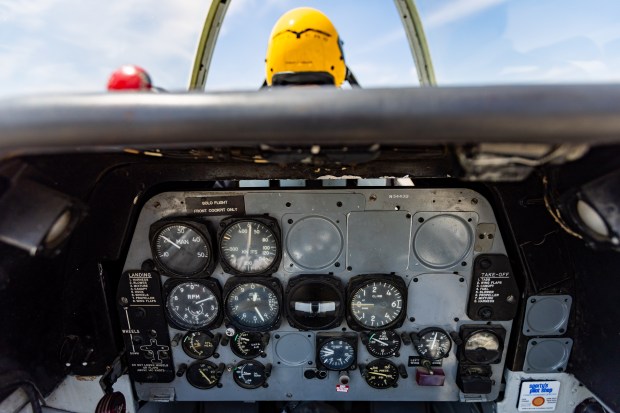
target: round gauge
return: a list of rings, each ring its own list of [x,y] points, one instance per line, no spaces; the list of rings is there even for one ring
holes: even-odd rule
[[[168,315],[173,324],[177,325],[182,328],[191,329],[197,329],[206,327],[216,320],[220,309],[217,297],[213,291],[205,285],[197,282],[189,281],[178,284],[172,288],[166,299],[166,307]]]
[[[155,260],[165,273],[182,276],[191,276],[199,273],[205,270],[209,265],[212,258],[211,247],[205,236],[195,228],[183,223],[172,223],[159,229],[154,238],[152,247]]]
[[[396,354],[400,348],[401,344],[400,338],[397,332],[393,330],[385,330],[378,332],[374,332],[368,335],[368,340],[366,347],[369,353],[376,357],[390,357]]]
[[[220,245],[221,257],[225,271],[235,274],[251,275],[268,273],[277,262],[280,248],[278,239],[274,231],[267,225],[256,220],[245,219],[235,221],[225,228],[220,237]],[[226,267],[230,267],[231,271],[227,271]]]
[[[261,333],[253,332],[243,332],[235,334],[232,338],[230,345],[233,353],[239,357],[246,359],[252,359],[262,354],[264,351],[263,337]]]
[[[501,356],[501,340],[495,333],[489,330],[480,330],[472,333],[464,340],[463,351],[464,356],[471,362],[481,364],[489,364],[497,361]]]
[[[330,370],[340,371],[349,369],[355,362],[356,360],[355,348],[347,341],[342,339],[337,338],[324,342],[319,349],[319,360],[324,367]]]
[[[260,362],[252,360],[248,360],[238,363],[233,369],[233,378],[236,384],[245,389],[255,389],[265,385],[267,377],[265,373],[265,366]]]
[[[452,343],[448,334],[443,329],[432,327],[421,331],[416,335],[412,333],[412,339],[417,352],[423,358],[429,360],[439,360],[448,356],[451,349]]]
[[[268,329],[274,325],[279,319],[280,305],[276,292],[271,288],[265,285],[258,283],[243,283],[234,287],[227,296],[225,306],[228,318],[242,329],[247,328],[256,329]]]
[[[197,359],[205,359],[211,357],[214,353],[216,349],[216,345],[213,341],[214,339],[206,333],[198,331],[187,332],[182,341],[182,347],[186,354],[191,357]]]
[[[365,329],[372,330],[380,330],[391,326],[397,323],[403,310],[403,299],[402,294],[398,288],[390,282],[382,281],[369,281],[356,290],[349,300],[349,308],[352,318]]]
[[[341,283],[338,279],[327,276],[312,276],[304,275],[291,280],[286,295],[287,301],[286,305],[290,323],[293,327],[306,330],[313,330],[328,329],[340,325],[344,311],[343,304],[344,296]]]
[[[384,359],[377,359],[370,362],[366,367],[364,377],[368,385],[377,389],[384,389],[396,386],[399,376],[398,368],[395,364],[388,360]]]
[[[221,374],[216,365],[208,361],[203,361],[201,362],[195,362],[189,366],[186,372],[186,377],[189,383],[193,386],[200,389],[209,389],[218,385]]]

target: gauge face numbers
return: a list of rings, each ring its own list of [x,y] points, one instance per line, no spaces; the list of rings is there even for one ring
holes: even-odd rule
[[[216,343],[214,343],[214,339],[204,332],[196,331],[188,332],[184,337],[182,343],[182,347],[186,354],[191,357],[197,359],[205,359],[211,357],[214,353],[216,349]]]
[[[197,329],[206,327],[216,320],[220,309],[217,297],[211,289],[201,283],[188,281],[179,284],[172,288],[166,300],[166,306],[167,312],[172,322],[180,327],[188,329]]]
[[[221,258],[224,264],[224,270],[228,272],[225,267],[228,266],[234,274],[252,275],[268,273],[274,265],[279,255],[279,242],[274,231],[267,225],[261,222],[254,220],[240,220],[233,223],[226,227],[220,237],[220,244]]]
[[[233,368],[233,378],[236,384],[245,389],[255,389],[265,385],[267,377],[265,371],[265,366],[260,362],[252,360],[248,360],[246,361],[242,361]]]
[[[261,333],[253,332],[242,332],[234,335],[231,340],[230,344],[232,352],[239,357],[246,359],[252,359],[257,357],[263,353],[265,348],[263,341],[263,336]]]
[[[196,229],[185,224],[176,223],[165,226],[158,231],[154,239],[153,252],[157,262],[165,272],[173,275],[186,276],[191,276],[200,273],[208,267],[212,258],[211,248],[204,235]]]
[[[400,348],[401,344],[400,338],[397,332],[393,330],[382,330],[384,331],[373,332],[368,335],[368,340],[366,347],[370,354],[376,357],[390,357],[396,354]]]
[[[373,330],[378,330],[383,329],[396,323],[403,310],[403,298],[401,292],[395,286],[388,282],[376,281],[371,281],[356,290],[350,300],[350,313],[355,321],[366,329]]]
[[[481,364],[488,364],[493,363],[499,360],[501,356],[501,342],[499,337],[494,332],[487,330],[482,330],[471,333],[464,341],[463,351],[466,358],[471,362]]]
[[[263,329],[267,329],[274,325],[279,319],[280,305],[278,298],[274,290],[265,285],[257,283],[243,283],[234,287],[227,296],[226,301],[226,308],[227,314],[230,320],[242,328]]]
[[[448,356],[451,349],[452,343],[448,334],[443,330],[439,328],[430,328],[420,331],[417,335],[413,335],[412,339],[417,352],[422,358],[433,361],[442,359]]]
[[[215,364],[207,361],[193,363],[189,366],[186,372],[186,377],[189,383],[193,386],[200,389],[209,389],[218,385],[221,373]]]
[[[366,367],[364,377],[368,385],[377,389],[384,389],[395,386],[399,378],[399,374],[397,366],[389,360],[383,359],[377,359],[369,363]]]
[[[348,341],[341,339],[333,339],[323,343],[319,350],[319,360],[326,369],[338,371],[346,370],[354,364],[356,360],[355,348]]]

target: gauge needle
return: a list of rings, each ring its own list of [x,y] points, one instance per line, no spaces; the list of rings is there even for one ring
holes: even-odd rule
[[[373,337],[372,336],[371,341],[373,341],[377,342],[385,346],[388,346],[389,344],[387,342],[379,340]]]
[[[435,333],[432,344],[431,343],[431,348],[432,350],[435,346],[437,338],[437,333]]]
[[[252,233],[252,226],[251,222],[249,223],[248,224],[248,240],[247,245],[246,256],[249,257],[250,249],[251,245]]]
[[[213,383],[203,371],[199,370],[199,372],[204,379],[210,384],[212,384]]]
[[[258,315],[263,322],[265,321],[263,317],[257,307],[254,307],[255,310]]]
[[[215,297],[208,297],[210,298],[206,298],[202,300],[196,301],[195,304],[200,304],[207,301],[211,300]]]
[[[173,241],[165,236],[162,235],[162,238],[166,241],[174,246],[178,249],[180,249],[182,248]]]
[[[375,372],[368,372],[369,374],[381,376],[386,377],[391,377],[389,378],[393,377],[391,375]]]

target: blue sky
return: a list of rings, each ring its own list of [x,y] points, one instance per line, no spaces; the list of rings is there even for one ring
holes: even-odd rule
[[[78,0],[0,0],[0,96],[50,92],[103,91],[110,72],[122,64],[135,63],[147,68],[156,84],[169,90],[186,90],[200,30],[209,6],[209,0],[180,1],[176,0],[108,0],[101,2]],[[515,83],[616,82],[620,80],[620,5],[617,0],[417,0],[429,42],[438,82],[444,85]],[[347,62],[365,87],[417,86],[416,73],[406,40],[392,1],[382,0],[232,0],[218,42],[207,86],[208,90],[255,89],[262,83],[264,56],[270,30],[279,16],[288,9],[300,6],[316,7],[330,16],[343,39]]]

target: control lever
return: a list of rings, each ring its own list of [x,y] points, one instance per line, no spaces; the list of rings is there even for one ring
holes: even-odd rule
[[[171,345],[174,347],[176,347],[178,346],[180,341],[182,337],[182,334],[180,333],[176,333],[178,334],[175,334],[171,341]]]
[[[454,332],[450,332],[449,334],[455,344],[458,346],[462,345],[463,342],[458,333],[453,331]]]
[[[263,333],[261,339],[261,341],[263,349],[267,349],[266,348],[270,340],[270,336],[269,333]],[[265,351],[263,350],[260,355],[264,359],[267,355]]]
[[[412,344],[412,342],[409,336],[406,332],[403,332],[401,335],[401,339],[404,345],[408,346]]]
[[[360,337],[362,344],[367,345],[369,341],[369,334],[367,333],[362,332],[361,334],[360,332]]]
[[[408,374],[406,368],[404,364],[399,364],[398,366],[398,370],[401,377],[401,378],[406,379],[408,378]]]
[[[187,364],[183,363],[181,364],[180,364],[178,369],[176,373],[177,378],[178,377],[182,377],[185,373],[188,367]]]

